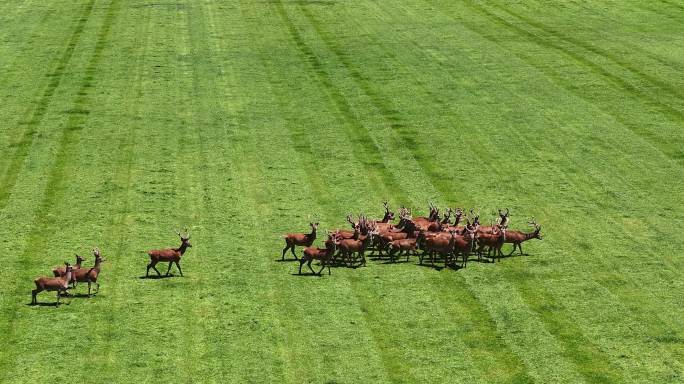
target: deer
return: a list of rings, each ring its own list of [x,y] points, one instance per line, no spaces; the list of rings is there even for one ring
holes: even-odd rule
[[[513,244],[513,249],[508,256],[511,256],[515,251],[516,247],[520,250],[520,255],[524,255],[521,247],[521,243],[533,239],[537,239],[542,240],[542,236],[540,234],[541,226],[537,224],[535,219],[533,217],[532,221],[528,222],[529,225],[535,228],[534,232],[526,233],[520,231],[514,230],[507,231],[506,236],[504,242]]]
[[[405,238],[407,239],[394,240],[390,242],[388,247],[389,249],[388,253],[390,257],[391,262],[394,262],[394,255],[398,252],[398,256],[401,256],[403,251],[406,256],[406,261],[408,261],[411,254],[415,254],[417,247],[417,238]]]
[[[329,275],[331,274],[330,267],[331,260],[335,253],[340,240],[335,234],[328,233],[328,240],[325,242],[326,248],[308,247],[303,251],[303,255],[300,260],[299,273],[301,275],[302,266],[306,263],[308,267],[314,275],[321,276],[322,269],[328,268]],[[320,260],[321,269],[316,273],[311,266],[313,260]]]
[[[499,225],[496,225],[492,222],[490,233],[481,232],[478,228],[476,235],[476,239],[478,246],[476,253],[478,254],[478,258],[480,261],[485,248],[488,248],[488,256],[490,256],[493,251],[497,259],[504,256],[501,249],[505,241],[507,228]]]
[[[101,264],[106,260],[101,257],[99,248],[93,248],[93,254],[95,257],[95,262],[93,268],[83,268],[74,270],[73,275],[74,280],[80,283],[88,283],[88,297],[92,296],[91,295],[91,284],[96,284],[96,290],[95,295],[99,292],[100,285],[97,281],[99,274],[101,270]]]
[[[421,229],[427,230],[430,224],[440,220],[439,209],[432,203],[428,201],[430,211],[428,217],[418,217],[413,220],[417,227]]]
[[[423,248],[426,254],[430,255],[431,259],[431,264],[434,265],[435,253],[441,254],[444,258],[445,269],[448,265],[449,261],[449,256],[453,254],[456,237],[456,231],[451,230],[448,237],[443,235],[437,235],[429,236],[423,231],[418,235],[421,239]],[[419,261],[422,265],[423,258],[422,256]]]
[[[374,221],[378,228],[378,230],[389,229],[393,228],[393,224],[391,223],[394,219],[394,213],[390,211],[388,204],[388,202],[383,202],[384,208],[385,208],[385,212],[383,218],[379,221]]]
[[[445,228],[449,227],[451,214],[453,212],[451,208],[447,208],[447,209],[442,220],[440,221],[435,221],[429,224],[427,230],[431,232],[440,232],[444,230]]]
[[[506,212],[504,213],[499,208],[498,212],[499,216],[496,220],[496,224],[492,223],[491,226],[480,226],[477,233],[492,234],[495,230],[498,231],[503,228],[507,228],[509,221],[509,210],[510,209],[506,208]]]
[[[454,250],[455,256],[459,253],[463,256],[463,261],[461,267],[465,269],[469,254],[471,253],[474,247],[475,243],[475,235],[478,229],[479,224],[471,223],[467,222],[467,224],[461,236],[456,236],[455,239]]]
[[[181,245],[177,248],[170,248],[146,251],[150,258],[150,262],[147,266],[146,277],[149,277],[149,271],[151,267],[154,270],[160,278],[161,274],[156,268],[156,264],[160,262],[167,262],[169,263],[166,276],[169,276],[169,273],[172,266],[175,262],[182,278],[183,274],[179,262],[181,258],[188,248],[192,247],[189,241],[190,235],[186,228],[186,236],[182,235],[180,231],[176,232],[181,241]]]
[[[374,237],[377,233],[377,229],[374,223],[369,228],[367,235],[361,235],[359,227],[356,229],[355,238],[349,239],[343,239],[340,241],[338,246],[340,251],[340,255],[344,258],[346,257],[350,266],[352,263],[352,255],[357,252],[362,261],[362,266],[366,266],[365,252]]]
[[[43,291],[57,291],[57,297],[56,306],[60,306],[60,297],[62,293],[66,294],[72,277],[73,267],[67,262],[65,262],[65,275],[58,277],[40,277],[34,280],[37,289],[32,290],[32,305],[38,304],[37,298],[37,294]]]
[[[317,228],[319,224],[316,220],[316,222],[310,222],[311,232],[307,234],[305,233],[290,233],[285,235],[284,237],[286,244],[285,248],[282,251],[282,257],[281,261],[285,261],[285,253],[287,252],[288,248],[297,261],[298,259],[295,253],[295,247],[298,246],[310,247],[316,239],[317,233]]]
[[[56,267],[52,270],[54,277],[61,277],[65,275],[66,273],[66,267],[63,267],[59,266],[57,267]],[[77,254],[76,255],[76,262],[74,270],[77,270],[81,268],[82,264],[82,262],[86,261],[84,258]],[[76,285],[76,280],[74,279],[74,275],[72,272],[72,278],[70,282],[73,289]]]

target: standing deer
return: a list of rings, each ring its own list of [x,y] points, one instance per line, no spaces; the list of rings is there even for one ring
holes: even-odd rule
[[[183,275],[179,262],[183,254],[186,252],[187,248],[192,247],[189,241],[190,235],[186,229],[186,234],[184,237],[178,230],[177,234],[180,238],[182,244],[177,248],[171,248],[146,251],[150,258],[150,262],[147,266],[146,277],[148,277],[150,268],[154,269],[158,276],[162,275],[156,268],[156,264],[160,262],[167,262],[169,263],[166,276],[168,276],[173,263],[175,263],[182,277]]]
[[[56,267],[52,270],[54,277],[61,277],[66,275],[66,267],[58,266],[60,267]],[[76,262],[75,266],[74,271],[80,269],[82,265],[82,262],[86,261],[84,258],[77,254],[76,255]],[[72,272],[72,277],[70,282],[73,289],[76,285],[76,280],[74,279],[74,275]]]
[[[542,236],[540,234],[541,227],[534,219],[527,223],[536,229],[530,233],[526,233],[519,231],[508,230],[506,234],[505,243],[511,243],[514,245],[512,251],[508,256],[512,255],[517,247],[519,250],[521,255],[523,255],[521,243],[527,241],[531,239],[537,239],[542,240]]]
[[[377,233],[377,229],[374,223],[370,226],[366,235],[362,235],[359,228],[356,229],[355,237],[351,239],[344,239],[340,241],[338,246],[340,251],[340,254],[343,259],[347,258],[348,265],[352,265],[352,255],[356,252],[361,259],[363,267],[366,265],[365,252],[374,237]]]
[[[297,261],[298,259],[295,253],[295,247],[298,246],[310,247],[313,243],[316,238],[317,232],[318,222],[310,222],[311,229],[311,233],[307,234],[303,233],[290,233],[285,235],[284,237],[286,245],[282,252],[282,261],[284,261],[285,253],[287,252],[288,248]]]
[[[100,285],[97,281],[101,268],[101,264],[106,260],[101,257],[99,248],[93,249],[93,254],[95,257],[95,262],[93,268],[83,268],[75,270],[73,274],[74,280],[80,283],[88,283],[88,297],[92,296],[91,295],[91,284],[95,284],[97,288],[95,294],[99,292]]]
[[[478,255],[478,259],[481,260],[485,248],[488,248],[487,252],[487,256],[491,256],[492,251],[497,259],[504,256],[501,249],[505,241],[507,228],[499,225],[492,224],[490,233],[482,232],[480,229],[476,234],[476,239],[478,246],[476,252]]]
[[[331,274],[330,267],[331,260],[336,251],[337,246],[340,240],[333,234],[328,234],[328,240],[325,242],[326,248],[308,247],[304,250],[302,258],[300,259],[299,274],[301,275],[302,266],[306,263],[311,272],[320,276],[323,269],[327,266],[330,275]],[[311,266],[313,260],[320,260],[321,269],[316,273]]]
[[[37,304],[37,294],[43,291],[57,291],[57,298],[56,305],[60,306],[60,296],[62,293],[66,294],[72,277],[73,268],[69,263],[65,262],[65,275],[60,277],[41,277],[34,280],[37,289],[32,290],[32,305]]]

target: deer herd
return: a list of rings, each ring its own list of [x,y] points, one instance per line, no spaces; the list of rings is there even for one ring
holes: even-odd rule
[[[36,287],[32,292],[32,305],[38,304],[37,298],[37,294],[44,291],[52,292],[56,292],[56,306],[60,306],[60,297],[63,295],[68,295],[68,290],[76,287],[77,283],[87,283],[88,287],[88,292],[87,296],[90,297],[92,292],[91,290],[93,283],[95,286],[95,295],[99,292],[100,285],[98,282],[98,277],[101,271],[101,265],[106,260],[101,257],[99,248],[94,248],[92,252],[95,258],[94,266],[89,268],[81,266],[85,259],[77,254],[75,266],[65,262],[63,267],[55,267],[52,271],[54,277],[39,277],[34,280]],[[192,247],[189,241],[191,236],[186,228],[184,235],[179,231],[176,232],[181,241],[181,245],[177,248],[169,248],[145,251],[150,258],[150,262],[147,266],[145,277],[149,277],[149,270],[153,269],[160,278],[161,274],[156,268],[156,264],[160,262],[168,262],[168,267],[165,276],[169,276],[172,265],[175,264],[181,276],[183,276],[180,264],[180,259],[188,248]]]
[[[318,221],[310,222],[310,233],[291,233],[284,236],[286,245],[281,252],[283,262],[288,249],[299,263],[299,275],[305,263],[314,275],[319,275],[327,267],[330,275],[330,266],[345,266],[354,268],[366,265],[366,254],[379,258],[386,257],[393,263],[399,257],[405,256],[407,262],[411,256],[417,256],[421,265],[428,261],[433,266],[442,265],[446,268],[452,266],[465,267],[471,255],[475,255],[481,262],[485,256],[494,262],[504,256],[502,248],[505,243],[514,245],[508,256],[512,255],[517,248],[522,256],[522,243],[531,239],[542,239],[540,232],[541,226],[533,219],[527,223],[534,228],[532,232],[525,232],[509,229],[510,209],[498,210],[498,216],[487,225],[480,225],[480,214],[473,209],[466,213],[462,208],[452,209],[448,207],[442,216],[439,209],[433,204],[429,203],[429,216],[412,218],[411,211],[403,207],[399,209],[399,221],[394,223],[395,215],[385,201],[384,206],[385,210],[384,217],[379,220],[370,220],[364,215],[360,215],[356,221],[351,214],[347,215],[346,221],[351,225],[351,229],[335,229],[331,231],[326,230],[326,239],[322,248],[312,246],[318,234]],[[295,251],[296,246],[304,247],[302,257],[298,259]],[[320,270],[314,271],[311,265],[315,259],[320,263]]]

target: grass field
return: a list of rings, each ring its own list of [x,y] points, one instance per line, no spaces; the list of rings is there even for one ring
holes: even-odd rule
[[[85,0],[62,2],[27,0],[0,3],[0,220],[3,254],[0,269],[0,383],[66,380],[73,382],[287,382],[624,383],[681,383],[684,379],[684,75],[684,3],[676,0],[655,1],[493,2],[418,0],[392,1],[199,1]],[[511,207],[513,227],[523,228],[531,215],[541,223],[544,240],[524,244],[528,256],[507,258],[496,264],[472,262],[463,270],[437,270],[412,263],[388,264],[372,261],[362,269],[334,268],[330,277],[295,276],[297,263],[279,262],[283,233],[306,230],[309,215],[319,214],[322,228],[342,227],[348,210],[381,217],[383,199],[396,208],[403,203],[424,215],[428,199],[442,206],[480,207],[486,215],[498,207]],[[33,280],[78,252],[86,255],[97,244],[106,258],[100,294],[93,298],[74,297],[61,307],[29,305]],[[190,225],[194,247],[182,258],[184,278],[143,279],[149,247],[177,246],[176,228]],[[54,294],[42,293],[40,302],[54,302]]]

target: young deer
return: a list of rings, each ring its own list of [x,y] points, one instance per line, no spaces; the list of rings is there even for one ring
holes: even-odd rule
[[[31,304],[38,304],[37,299],[37,294],[43,291],[57,291],[57,300],[56,305],[60,306],[60,296],[62,293],[66,294],[72,277],[73,268],[69,263],[65,262],[65,275],[60,277],[41,277],[34,280],[37,289],[32,290],[32,300]]]
[[[328,234],[328,240],[325,242],[326,248],[308,247],[304,250],[302,258],[300,259],[299,274],[301,275],[302,266],[306,263],[311,272],[320,276],[323,269],[327,266],[329,274],[331,274],[330,267],[331,259],[335,253],[340,240],[333,234]],[[313,260],[320,260],[321,269],[316,273],[311,266]]]
[[[52,270],[54,277],[61,277],[66,275],[66,267],[58,266],[60,267],[56,267]],[[74,267],[74,271],[80,269],[82,265],[82,262],[86,261],[84,258],[77,254],[76,255],[76,263]],[[74,278],[74,274],[72,274],[72,278],[70,282],[73,289],[76,285],[76,281]]]
[[[150,262],[147,266],[146,277],[148,277],[150,268],[154,269],[158,276],[162,275],[156,268],[156,264],[160,262],[167,262],[169,263],[166,276],[168,276],[173,263],[175,263],[182,277],[183,275],[179,262],[181,258],[188,248],[192,247],[189,241],[190,235],[186,230],[186,236],[184,236],[179,232],[176,234],[180,237],[181,245],[177,248],[171,248],[146,251],[150,258]]]
[[[521,243],[527,241],[531,239],[537,239],[542,240],[542,236],[540,234],[541,227],[534,219],[530,222],[527,223],[535,228],[534,232],[529,233],[525,233],[520,231],[507,231],[506,236],[505,243],[511,243],[514,245],[512,251],[508,256],[512,255],[517,247],[519,250],[521,255],[523,255]]]
[[[284,262],[285,253],[287,252],[288,248],[297,261],[298,259],[295,253],[295,247],[298,246],[310,247],[316,239],[318,222],[310,222],[311,229],[311,233],[307,234],[303,233],[290,233],[285,235],[284,237],[286,245],[282,252],[282,259]]]
[[[98,248],[93,249],[93,254],[95,258],[94,268],[84,268],[78,269],[73,271],[74,280],[80,283],[88,283],[88,298],[91,294],[91,284],[95,284],[97,288],[95,294],[99,292],[100,285],[97,281],[101,268],[101,263],[105,261],[101,256]]]

